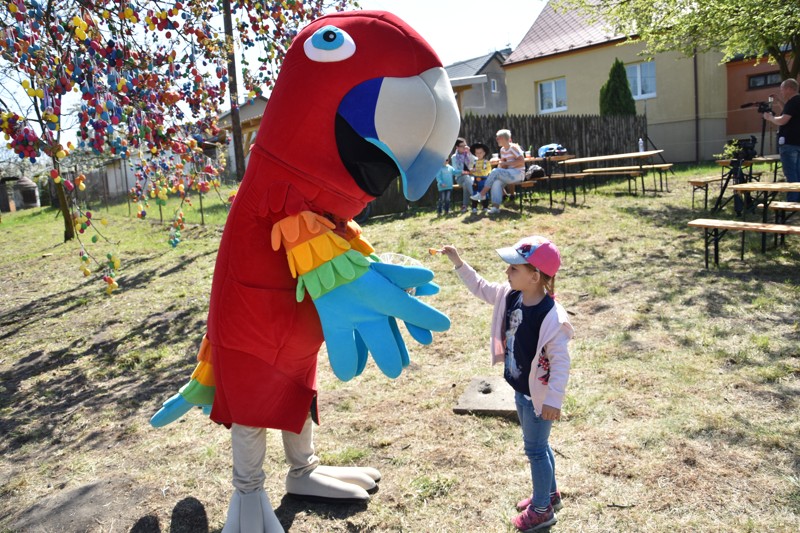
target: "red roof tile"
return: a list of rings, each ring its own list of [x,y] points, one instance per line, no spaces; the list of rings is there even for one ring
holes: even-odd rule
[[[578,49],[597,45],[625,38],[624,34],[618,34],[606,28],[603,22],[590,23],[578,11],[557,12],[553,9],[552,5],[548,2],[520,43],[504,63],[506,65],[554,55]]]

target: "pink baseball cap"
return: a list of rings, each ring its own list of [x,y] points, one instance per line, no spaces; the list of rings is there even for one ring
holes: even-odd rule
[[[533,266],[548,276],[555,276],[561,265],[561,260],[560,253],[556,245],[546,238],[539,236],[531,236],[522,239],[510,247],[502,248],[496,250],[502,259],[509,264],[523,264],[527,263]]]

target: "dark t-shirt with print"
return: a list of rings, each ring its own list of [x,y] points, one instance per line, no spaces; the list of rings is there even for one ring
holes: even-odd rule
[[[800,95],[795,95],[787,101],[783,109],[782,114],[790,115],[792,118],[785,124],[779,127],[778,134],[779,144],[784,144],[800,146]],[[780,143],[780,137],[784,137],[784,142]]]
[[[554,307],[554,302],[548,294],[538,304],[531,306],[522,305],[522,295],[520,291],[511,291],[506,298],[505,335],[506,348],[504,378],[515,390],[526,395],[530,395],[529,380],[532,363],[536,353],[540,329],[546,315]],[[540,360],[540,365],[549,363]]]

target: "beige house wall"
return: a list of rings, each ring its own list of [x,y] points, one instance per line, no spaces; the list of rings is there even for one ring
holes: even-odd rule
[[[637,112],[648,116],[648,136],[657,147],[665,150],[664,158],[672,162],[694,161],[697,156],[702,160],[712,159],[714,153],[719,153],[725,141],[726,95],[726,74],[724,66],[720,65],[721,54],[704,54],[697,57],[698,109],[696,114],[694,92],[694,60],[675,53],[667,53],[656,56],[656,97],[636,101]],[[643,46],[638,44],[608,44],[505,67],[508,95],[508,110],[510,114],[539,114],[537,99],[537,82],[561,78],[566,78],[567,109],[554,114],[570,115],[599,114],[599,90],[606,82],[615,57],[626,64],[642,61],[638,54]],[[700,132],[699,144],[696,133],[697,128]]]

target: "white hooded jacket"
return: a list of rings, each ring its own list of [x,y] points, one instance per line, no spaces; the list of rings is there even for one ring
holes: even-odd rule
[[[561,409],[569,376],[570,362],[568,344],[574,335],[574,330],[569,320],[567,311],[556,301],[555,304],[545,317],[540,330],[536,354],[531,366],[531,372],[528,379],[535,412],[540,417],[543,404]],[[491,361],[493,365],[505,360],[505,348],[504,327],[506,308],[506,297],[512,289],[508,283],[492,283],[485,280],[469,264],[465,263],[455,270],[464,284],[477,297],[494,306],[492,320],[490,345]],[[547,372],[538,367],[538,359],[544,353],[550,360],[550,375],[547,385],[538,380]]]

